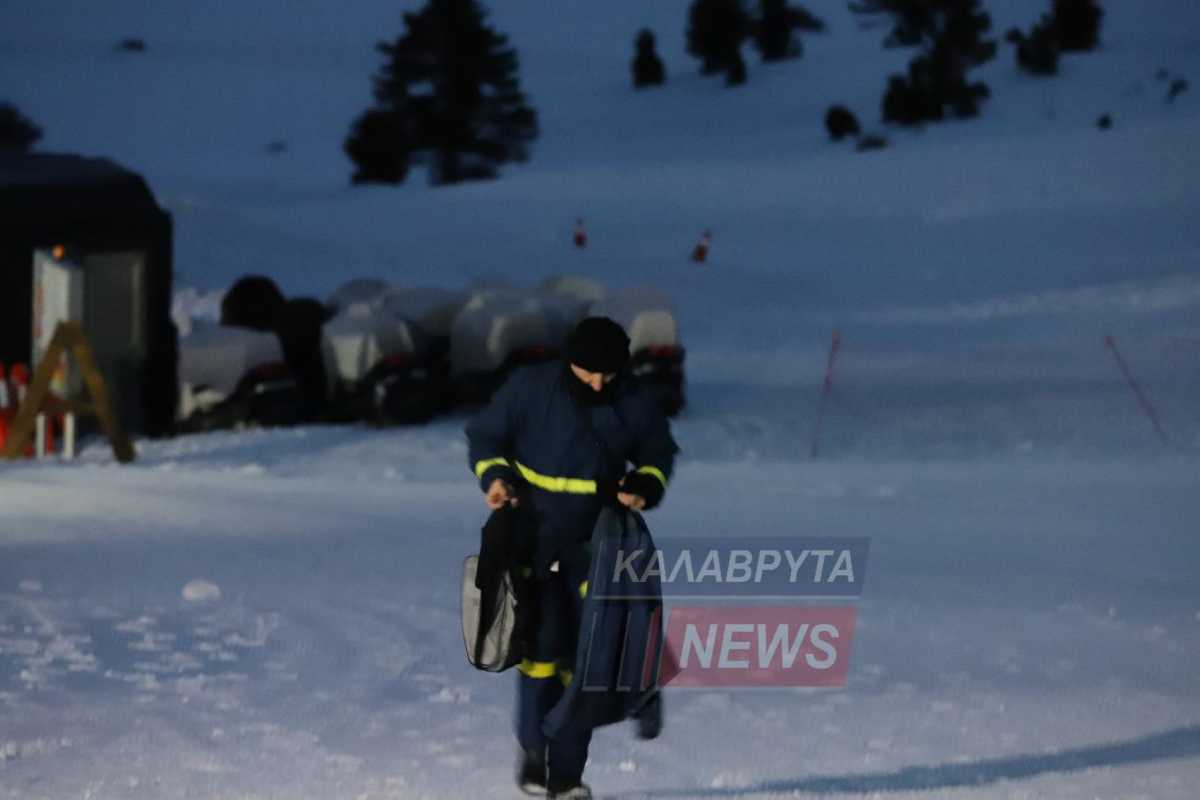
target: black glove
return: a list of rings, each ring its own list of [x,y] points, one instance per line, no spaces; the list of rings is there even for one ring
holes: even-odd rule
[[[619,487],[617,491],[633,494],[641,497],[645,502],[644,510],[650,510],[657,506],[662,500],[664,493],[664,488],[661,482],[654,476],[646,473],[631,471],[625,475],[623,484]]]
[[[607,505],[620,507],[617,497],[618,488],[618,479],[605,479],[597,481],[597,494],[598,498],[603,505]]]

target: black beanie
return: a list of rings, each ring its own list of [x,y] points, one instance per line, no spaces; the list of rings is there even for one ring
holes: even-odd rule
[[[589,317],[577,324],[568,338],[566,350],[567,361],[589,372],[608,373],[619,372],[625,365],[629,358],[629,338],[619,324],[606,317]]]

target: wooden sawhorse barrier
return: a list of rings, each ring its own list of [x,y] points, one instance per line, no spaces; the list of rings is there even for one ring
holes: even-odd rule
[[[135,460],[135,451],[112,408],[107,386],[95,363],[91,347],[80,324],[75,322],[60,322],[55,330],[53,337],[32,378],[26,397],[19,407],[2,454],[5,459],[21,459],[36,428],[38,415],[47,411],[57,412],[64,411],[72,412],[78,417],[93,416],[98,418],[103,431],[109,441],[118,462],[126,464]],[[78,401],[57,401],[48,394],[52,377],[64,353],[74,357],[90,397],[90,403]]]

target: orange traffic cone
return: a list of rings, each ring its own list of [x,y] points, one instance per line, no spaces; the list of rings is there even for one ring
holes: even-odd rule
[[[581,249],[586,247],[587,243],[587,234],[584,226],[584,222],[582,218],[578,218],[575,224],[573,234],[573,240],[576,247]]]
[[[14,364],[8,376],[12,381],[5,380],[4,368],[0,363],[0,447],[3,447],[11,428],[12,421],[16,416],[28,393],[29,369],[23,364]],[[56,439],[63,426],[63,419],[61,413],[51,416],[39,414],[38,424],[39,432],[37,446],[32,441],[25,449],[25,456],[40,456],[57,451]]]
[[[692,261],[696,263],[705,263],[711,244],[711,230],[705,230],[692,253]]]

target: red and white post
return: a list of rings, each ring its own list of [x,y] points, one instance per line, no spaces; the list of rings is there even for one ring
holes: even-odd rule
[[[692,252],[691,260],[696,263],[705,263],[711,246],[711,239],[712,233],[710,229],[704,231]]]

